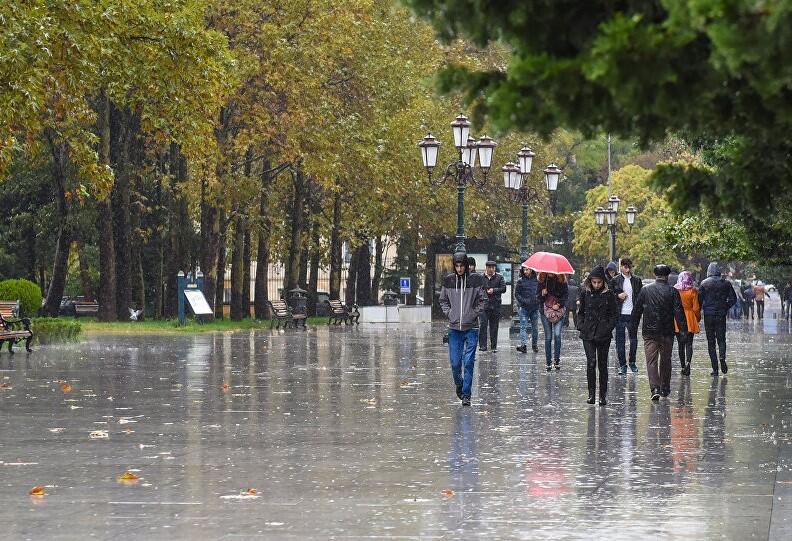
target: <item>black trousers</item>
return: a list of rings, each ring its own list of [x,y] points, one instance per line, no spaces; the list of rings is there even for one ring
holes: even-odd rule
[[[603,341],[583,340],[583,345],[587,360],[587,377],[589,396],[594,396],[596,391],[597,377],[597,370],[599,370],[599,392],[600,400],[604,399],[607,394],[608,380],[608,355],[611,339],[607,339]]]
[[[482,349],[487,346],[487,341],[488,331],[489,329],[490,345],[491,349],[495,349],[497,346],[497,338],[499,325],[500,313],[500,309],[489,309],[489,308],[480,314],[480,322],[479,345]]]
[[[745,319],[753,319],[754,313],[754,300],[746,300],[743,304],[743,311]]]
[[[757,318],[759,319],[763,319],[765,305],[765,301],[756,300],[756,306]]]
[[[718,359],[725,363],[726,353],[726,316],[708,316],[703,316],[704,321],[709,354],[713,371],[719,371]],[[717,343],[717,351],[716,348],[716,341]]]
[[[693,342],[696,335],[692,333],[687,333],[683,339],[681,334],[677,334],[678,351],[681,367],[684,368],[691,364],[693,349]]]

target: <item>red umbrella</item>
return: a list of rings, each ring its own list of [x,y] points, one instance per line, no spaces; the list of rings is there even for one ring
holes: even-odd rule
[[[558,274],[574,274],[575,271],[569,262],[563,255],[546,252],[535,252],[521,265],[539,272]]]

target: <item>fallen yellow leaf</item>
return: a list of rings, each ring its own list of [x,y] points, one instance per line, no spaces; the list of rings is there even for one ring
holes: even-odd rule
[[[451,497],[455,495],[454,491],[450,489],[447,489],[443,491],[442,494],[444,497]]]
[[[45,490],[43,486],[35,486],[29,491],[29,495],[32,496],[42,496],[46,495]]]
[[[222,387],[223,388],[223,392],[227,392],[230,388],[229,384],[225,383],[224,383]]]
[[[116,478],[120,481],[136,481],[140,479],[140,477],[134,473],[129,471],[125,471],[124,473]]]
[[[63,382],[61,385],[61,389],[64,393],[68,393],[72,391],[72,387],[69,383]]]
[[[249,495],[257,495],[258,493],[257,489],[253,488],[248,488],[246,492]]]

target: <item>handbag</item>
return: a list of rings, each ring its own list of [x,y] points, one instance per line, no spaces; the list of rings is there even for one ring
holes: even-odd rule
[[[554,304],[558,304],[558,300],[555,296],[548,294],[545,299],[543,307],[543,312],[546,319],[551,323],[555,324],[563,318],[565,307],[560,305],[558,309],[553,308]]]

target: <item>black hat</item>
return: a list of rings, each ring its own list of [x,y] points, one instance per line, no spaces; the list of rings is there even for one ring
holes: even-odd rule
[[[492,260],[488,260],[485,265],[485,266],[490,267],[490,266],[495,267],[497,266],[496,262]]]
[[[655,276],[660,277],[668,277],[671,273],[671,269],[668,265],[662,264],[658,264],[660,265],[655,266],[653,270]]]
[[[452,260],[453,264],[460,263],[467,265],[468,261],[468,260],[467,256],[465,252],[455,252],[452,257]]]
[[[598,278],[605,281],[606,279],[605,269],[600,265],[593,267],[587,278],[590,280],[594,278]]]

